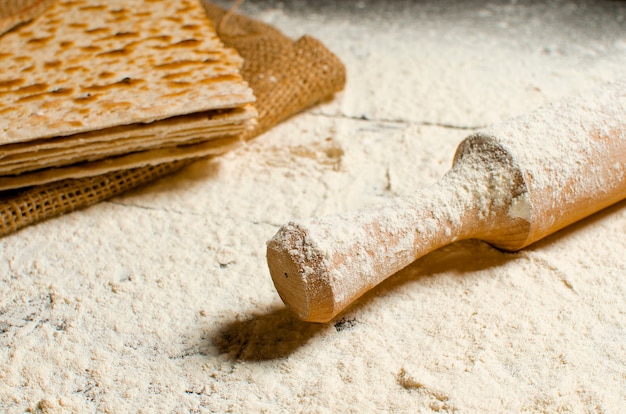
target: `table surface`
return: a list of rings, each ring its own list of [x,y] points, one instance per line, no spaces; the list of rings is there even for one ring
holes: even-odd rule
[[[177,174],[115,199],[27,228],[0,241],[0,409],[11,412],[40,409],[44,412],[453,412],[619,412],[626,407],[626,203],[616,205],[519,252],[505,253],[477,240],[460,241],[423,257],[379,286],[329,324],[310,324],[296,320],[284,307],[271,282],[265,256],[265,242],[291,218],[334,213],[379,203],[434,183],[449,169],[457,143],[475,130],[624,75],[626,64],[626,2],[610,1],[380,1],[322,2],[249,0],[239,10],[275,26],[294,39],[307,33],[323,41],[346,65],[348,80],[345,90],[330,101],[299,114],[242,147],[219,158],[198,162]]]

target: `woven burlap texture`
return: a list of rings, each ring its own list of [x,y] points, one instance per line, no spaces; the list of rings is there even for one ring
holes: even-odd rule
[[[242,138],[249,140],[296,113],[320,101],[328,98],[343,88],[345,81],[345,69],[341,61],[320,42],[308,35],[293,41],[271,26],[239,14],[231,14],[211,3],[204,2],[205,9],[217,28],[218,35],[226,45],[237,50],[244,59],[244,64],[241,70],[242,75],[254,91],[257,100],[255,104],[259,113],[258,122],[255,128],[247,132]],[[32,224],[92,205],[177,171],[197,160],[185,160],[114,172],[87,178],[65,180],[49,184],[6,193],[0,196],[0,237]]]

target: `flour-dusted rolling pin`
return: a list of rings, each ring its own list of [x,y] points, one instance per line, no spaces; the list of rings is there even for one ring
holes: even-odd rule
[[[463,141],[458,147],[451,170],[435,185],[380,206],[340,215],[298,220],[284,225],[267,244],[267,258],[272,279],[282,300],[303,321],[328,322],[358,297],[391,275],[427,253],[457,240],[476,238],[508,251],[518,250],[566,226],[625,198],[626,194],[626,80],[611,83],[578,97],[544,107],[534,112],[477,132]]]

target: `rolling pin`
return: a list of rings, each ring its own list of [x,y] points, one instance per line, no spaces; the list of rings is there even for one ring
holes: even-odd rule
[[[267,244],[267,258],[272,280],[282,300],[295,315],[305,321],[328,322],[364,293],[423,255],[457,240],[473,238],[482,240],[504,251],[516,251],[614,203],[626,198],[626,79],[607,84],[579,96],[545,106],[532,112],[474,133],[459,144],[450,170],[434,185],[374,207],[332,216],[307,218],[290,222],[283,226]]]

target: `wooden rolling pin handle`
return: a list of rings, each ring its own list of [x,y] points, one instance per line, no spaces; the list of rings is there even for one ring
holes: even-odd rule
[[[409,197],[403,197],[386,204],[341,215],[310,218],[288,223],[267,243],[267,256],[270,272],[277,291],[286,305],[302,320],[316,322],[327,322],[364,293],[416,259],[438,248],[460,239],[471,237],[502,238],[498,228],[517,228],[518,218],[505,214],[515,194],[515,170],[501,157],[497,160],[491,159],[499,154],[498,148],[479,149],[483,156],[474,158],[469,162],[462,157],[440,182]],[[490,199],[484,188],[505,185],[506,200]],[[510,222],[503,225],[503,219]]]
[[[439,247],[459,239],[478,238],[499,248],[512,251],[520,249],[614,203],[626,198],[626,79],[603,85],[597,89],[482,130],[463,141],[457,150],[453,167],[438,184],[415,194],[375,208],[333,217],[305,219],[287,224],[268,242],[267,255],[270,272],[277,291],[287,306],[304,321],[327,322],[366,291],[419,257]]]

